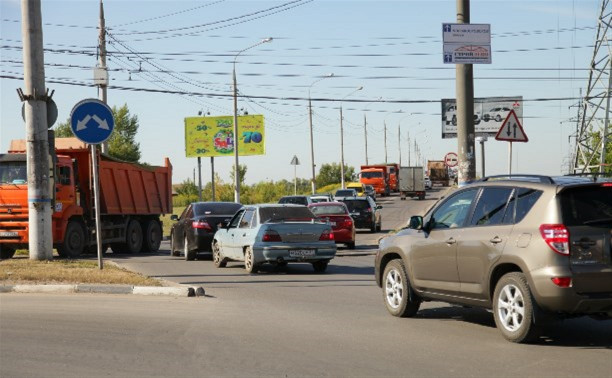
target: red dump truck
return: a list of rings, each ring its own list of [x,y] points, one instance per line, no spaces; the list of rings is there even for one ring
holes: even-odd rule
[[[387,164],[389,175],[389,182],[390,190],[394,192],[399,192],[399,173],[400,169],[399,164],[393,163],[389,163],[391,164]]]
[[[142,251],[158,251],[162,237],[160,214],[172,213],[171,183],[172,167],[167,157],[163,167],[147,166],[121,161],[99,153],[100,207],[103,251],[109,246],[116,253],[136,253]],[[76,257],[85,251],[96,251],[93,185],[91,165],[91,151],[88,145],[75,138],[56,138],[55,143],[55,154],[52,158],[52,170],[54,193],[52,221],[53,244],[61,257]],[[0,258],[11,258],[16,249],[28,248],[28,215],[25,140],[13,140],[7,154],[0,154]]]

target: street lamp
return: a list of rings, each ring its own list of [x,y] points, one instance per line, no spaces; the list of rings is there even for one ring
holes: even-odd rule
[[[342,101],[349,96],[363,89],[363,86],[359,86],[358,88],[352,91],[341,99],[340,102],[340,131],[341,153],[341,185],[342,189],[345,189],[345,182],[344,159],[343,136],[343,118],[342,105]]]
[[[274,39],[270,37],[263,40],[240,51],[234,56],[233,65],[233,99],[234,103],[233,110],[233,137],[235,164],[234,162],[235,188],[234,198],[236,203],[240,203],[240,185],[239,162],[239,156],[238,147],[239,143],[238,130],[238,120],[237,97],[236,63],[238,56],[243,52],[267,42],[270,42]]]
[[[375,100],[368,103],[364,106],[364,128],[365,148],[365,159],[366,165],[369,165],[368,156],[368,148],[367,127],[367,120],[366,118],[367,106],[375,102],[378,102],[382,100],[382,96],[380,97],[379,97]]]
[[[312,115],[311,94],[311,89],[313,85],[327,78],[330,78],[334,76],[333,72],[315,81],[309,86],[308,93],[309,118],[310,132],[310,141],[311,155],[312,177],[311,182],[312,194],[314,195],[316,191],[316,181],[314,156],[313,133]]]

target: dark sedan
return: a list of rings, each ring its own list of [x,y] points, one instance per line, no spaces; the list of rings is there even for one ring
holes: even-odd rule
[[[243,205],[230,202],[197,202],[189,205],[180,216],[172,215],[171,219],[178,221],[172,226],[171,233],[171,256],[179,256],[183,253],[185,260],[194,260],[198,252],[212,252],[211,242],[219,224],[230,220],[234,215]]]
[[[354,219],[355,228],[369,228],[371,232],[381,231],[382,219],[380,210],[382,206],[377,206],[375,202],[369,197],[348,197],[350,198],[345,198],[341,201],[346,205],[352,218]]]

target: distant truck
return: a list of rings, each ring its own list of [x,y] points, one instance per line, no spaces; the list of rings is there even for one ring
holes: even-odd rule
[[[404,200],[408,197],[416,197],[421,200],[424,199],[426,194],[425,190],[424,171],[422,166],[412,166],[410,167],[400,167],[399,172],[399,183],[400,199]]]
[[[116,253],[136,253],[142,251],[158,251],[162,238],[162,227],[159,215],[172,212],[171,184],[172,167],[167,157],[163,167],[141,165],[122,161],[98,152],[99,159],[100,205],[103,251],[109,246]],[[61,257],[77,257],[85,251],[94,251],[96,247],[93,186],[91,167],[91,151],[88,145],[75,138],[56,138],[54,152],[51,148],[53,200],[52,227],[53,244]],[[0,258],[11,258],[17,249],[28,249],[28,203],[25,144],[25,140],[13,140],[7,154],[0,154]]]
[[[444,161],[440,160],[440,161],[429,160],[427,166],[429,177],[431,181],[434,186],[437,184],[443,186],[449,186],[449,177],[448,170]]]
[[[387,164],[389,171],[389,182],[390,190],[393,192],[399,192],[399,176],[398,178],[400,168],[399,164],[393,163],[389,164]]]
[[[359,174],[360,182],[365,185],[371,185],[375,188],[376,193],[382,196],[386,196],[390,194],[389,175],[389,168],[385,165],[362,165],[361,170]]]

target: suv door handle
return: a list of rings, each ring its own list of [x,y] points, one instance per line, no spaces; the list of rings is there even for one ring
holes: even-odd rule
[[[455,244],[456,242],[456,240],[452,237],[450,238],[445,242],[449,245]]]
[[[502,239],[498,236],[493,237],[495,238],[490,239],[490,242],[494,244],[497,244],[502,242]]]

